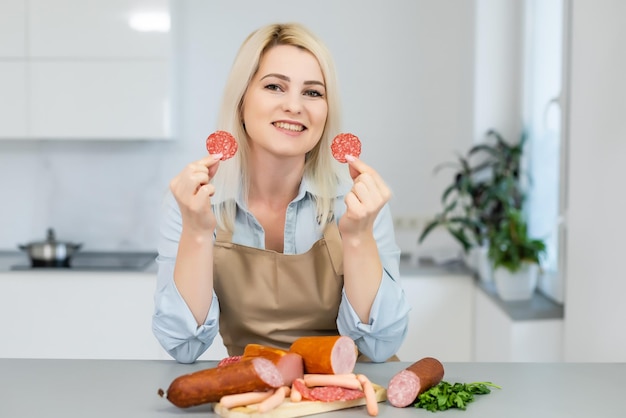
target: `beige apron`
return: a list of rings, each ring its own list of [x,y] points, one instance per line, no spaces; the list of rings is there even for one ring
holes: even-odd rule
[[[338,335],[336,322],[343,286],[343,255],[341,239],[336,223],[332,222],[325,228],[323,238],[318,241],[305,253],[288,255],[268,250],[258,249],[232,243],[232,234],[218,229],[214,250],[214,288],[220,303],[220,332],[229,355],[241,355],[247,343],[255,343],[287,349],[294,340],[303,335]]]

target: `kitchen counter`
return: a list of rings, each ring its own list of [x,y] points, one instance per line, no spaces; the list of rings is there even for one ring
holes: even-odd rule
[[[131,252],[81,251],[77,253],[72,257],[72,268],[58,267],[43,267],[31,268],[30,260],[27,254],[21,251],[6,251],[0,251],[0,273],[15,272],[65,272],[69,273],[78,272],[123,272],[135,272],[156,273],[157,268],[154,260],[156,257],[156,252]]]
[[[209,404],[181,410],[156,394],[159,388],[167,389],[173,379],[183,374],[214,366],[216,362],[199,362],[189,365],[179,364],[170,360],[58,360],[0,359],[0,416],[13,418],[30,417],[148,418],[165,417],[216,417]],[[444,381],[457,382],[490,381],[502,386],[502,390],[494,389],[491,394],[477,396],[466,411],[450,410],[435,415],[423,409],[393,407],[386,402],[380,403],[379,416],[384,417],[442,417],[520,418],[537,417],[562,418],[592,417],[615,418],[624,416],[624,408],[621,404],[626,364],[582,363],[444,363],[445,371]],[[411,363],[388,363],[384,364],[358,364],[356,370],[369,376],[372,381],[386,387],[390,377]],[[363,406],[317,416],[323,417],[364,418],[369,416]]]

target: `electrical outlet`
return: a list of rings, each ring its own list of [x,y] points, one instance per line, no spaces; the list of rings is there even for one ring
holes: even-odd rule
[[[397,230],[411,231],[415,231],[420,230],[423,226],[425,222],[425,217],[417,215],[400,215],[394,217],[394,228]]]

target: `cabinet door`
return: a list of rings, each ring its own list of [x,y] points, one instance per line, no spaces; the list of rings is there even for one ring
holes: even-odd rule
[[[2,0],[0,3],[0,57],[19,58],[24,58],[26,54],[26,2],[23,0]]]
[[[413,361],[430,355],[442,361],[459,361],[463,362],[472,360],[473,305],[474,287],[472,278],[468,276],[454,276],[414,276],[402,278],[402,285],[412,308],[410,315],[408,336],[398,352],[398,357],[403,361]]]
[[[36,138],[84,139],[160,139],[169,137],[169,107],[168,100],[169,86],[168,81],[169,65],[167,61],[86,61],[76,62],[54,61],[33,61],[30,66],[31,135]]]
[[[166,58],[169,54],[169,33],[165,31],[142,31],[134,29],[130,24],[136,19],[169,19],[169,5],[167,0],[97,0],[93,1],[77,0],[29,0],[28,18],[29,22],[28,30],[29,52],[32,57],[59,58],[148,58],[153,57]]]
[[[23,61],[0,61],[0,138],[21,138],[27,136],[27,103],[26,68],[27,64]]]

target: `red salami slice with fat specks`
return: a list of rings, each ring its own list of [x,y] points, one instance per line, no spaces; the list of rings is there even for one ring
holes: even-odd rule
[[[239,362],[242,358],[242,356],[231,356],[229,357],[224,358],[218,363],[217,367],[225,366],[225,365]]]
[[[335,386],[319,386],[311,389],[311,394],[315,399],[323,402],[344,401],[350,400],[359,399],[364,397],[364,392],[356,389],[351,389]]]
[[[292,382],[292,386],[301,394],[303,400],[309,400],[313,401],[316,400],[311,393],[311,388],[307,387],[303,379],[299,378],[297,379],[296,379]]]
[[[341,133],[336,136],[333,140],[331,144],[331,151],[334,158],[338,161],[342,163],[346,163],[347,161],[345,157],[347,155],[351,155],[358,158],[361,153],[361,143],[359,139],[356,135],[349,133]]]
[[[295,379],[292,384],[294,389],[300,392],[303,400],[327,402],[340,401],[345,401],[363,398],[364,396],[364,392],[357,389],[352,389],[335,386],[320,386],[309,388],[302,379]]]
[[[219,130],[209,135],[206,142],[207,151],[211,154],[223,154],[220,160],[223,161],[233,157],[236,153],[238,148],[237,140],[228,132]]]

